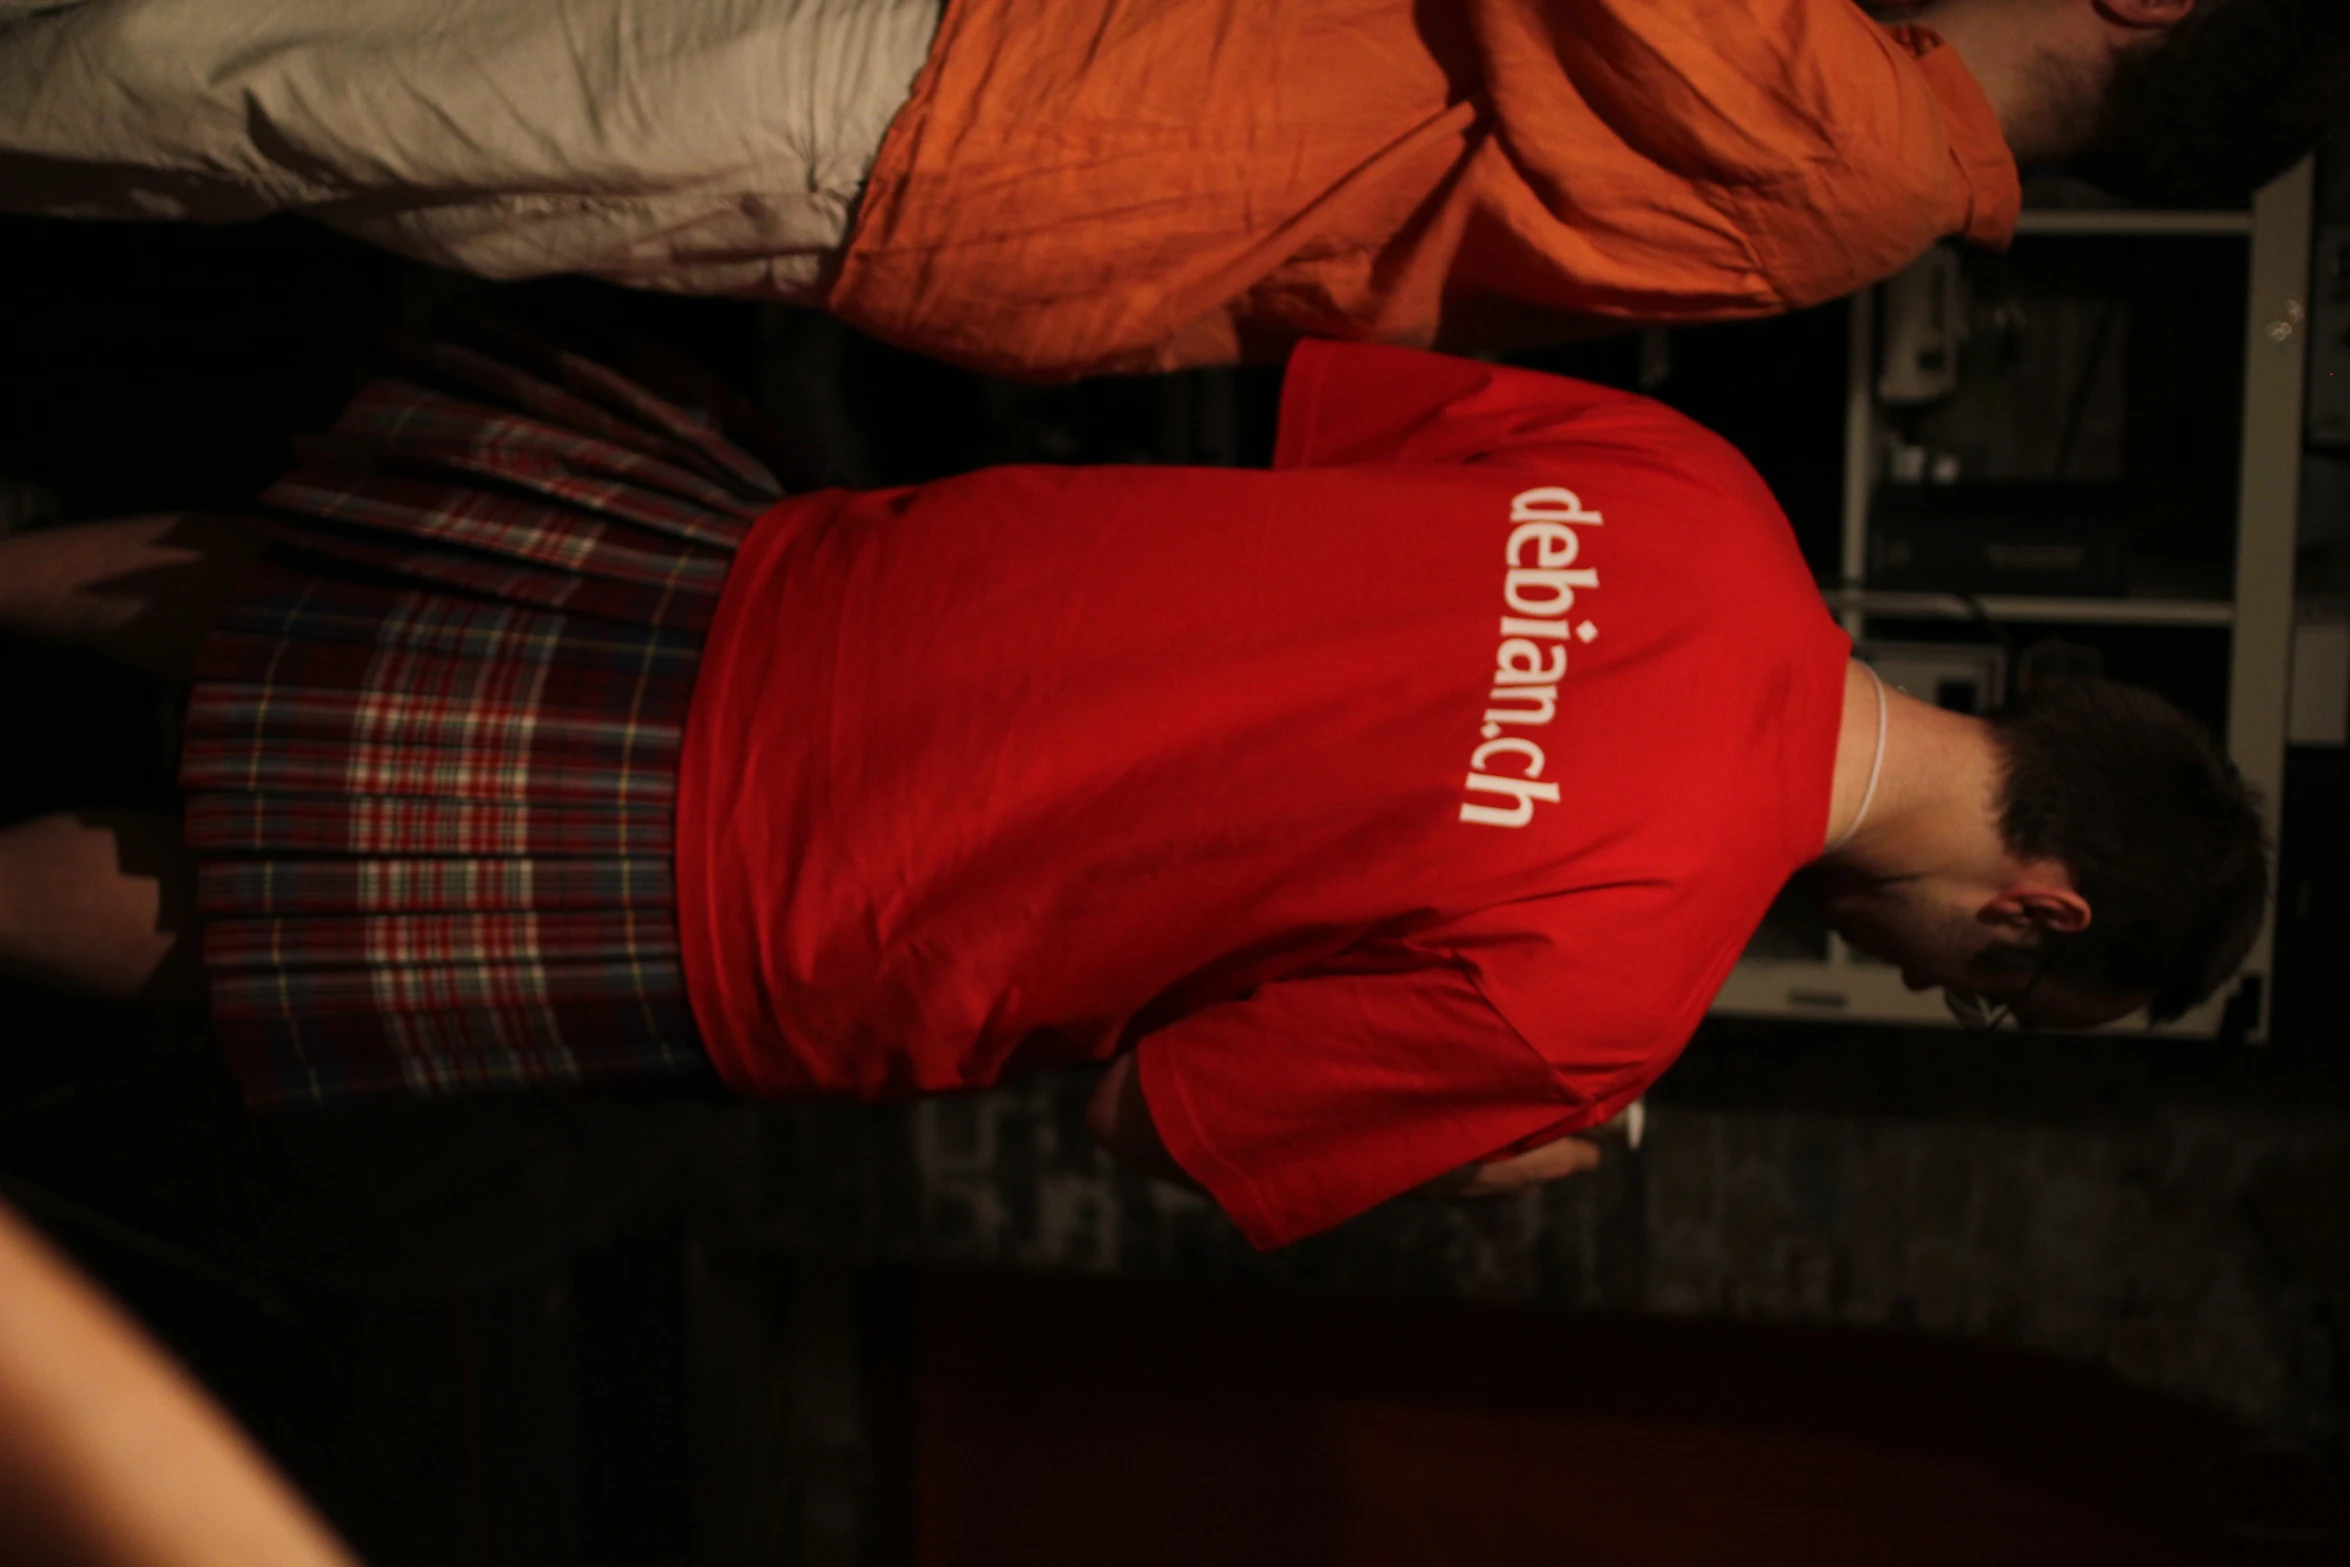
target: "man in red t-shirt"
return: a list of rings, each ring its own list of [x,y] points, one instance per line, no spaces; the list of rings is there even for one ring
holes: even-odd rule
[[[206,862],[232,914],[246,883],[266,916],[217,919],[207,948],[227,969],[213,996],[286,999],[271,1025],[291,1032],[306,1078],[473,1082],[475,1056],[531,1057],[585,1076],[565,1029],[635,1037],[639,1007],[581,1004],[565,987],[669,962],[691,1021],[652,1029],[664,1059],[694,1057],[689,1032],[738,1089],[872,1098],[978,1088],[1027,1069],[1108,1063],[1092,1109],[1098,1135],[1117,1153],[1204,1187],[1260,1245],[1276,1245],[1438,1181],[1505,1191],[1588,1157],[1573,1136],[1618,1114],[1671,1064],[1774,897],[1794,871],[1819,862],[1832,920],[1918,985],[1947,987],[1978,1022],[2004,1004],[2031,1023],[2179,1012],[2217,988],[2257,932],[2266,884],[2260,826],[2232,770],[2158,700],[2095,682],[1988,722],[1912,702],[1851,661],[1783,518],[1755,472],[1727,444],[1650,400],[1534,373],[1396,349],[1307,345],[1296,352],[1272,470],[1017,467],[878,492],[823,491],[775,503],[700,571],[717,596],[691,685],[674,775],[674,904],[581,919],[559,897],[613,896],[664,879],[632,861],[591,858],[603,829],[579,801],[607,784],[598,732],[676,734],[640,680],[558,679],[530,652],[546,636],[606,663],[639,644],[549,628],[524,650],[456,666],[443,642],[508,649],[522,609],[413,607],[377,624],[321,576],[230,675],[199,683],[207,746],[279,718],[190,819],[257,812],[309,858]],[[0,832],[0,964],[141,994],[194,920],[158,916],[159,826],[136,851],[85,820]],[[235,574],[198,529],[71,529],[0,544],[0,627],[71,636],[176,668],[164,653],[203,639],[195,612],[148,602],[163,577],[199,599]],[[393,829],[458,799],[554,793],[542,826],[574,860],[448,872]],[[457,903],[429,918],[276,919],[315,887],[384,883]],[[482,548],[521,513],[499,495],[430,492],[437,532]],[[436,437],[474,462],[507,444],[519,482],[565,446],[511,415],[468,443]],[[620,842],[667,828],[667,776],[630,782]],[[302,666],[364,682],[345,695],[265,683]],[[318,820],[349,814],[364,841],[320,862]],[[486,727],[544,733],[544,747],[481,752]],[[660,559],[639,530],[614,565],[642,578]],[[479,555],[420,558],[495,586]],[[631,514],[674,522],[676,502],[640,496]],[[701,481],[634,461],[682,495]],[[411,490],[367,490],[370,518]],[[446,766],[412,753],[453,734]]]
[[[1976,949],[2085,930],[2091,906],[2056,854],[2002,844],[1995,809],[2002,754],[1988,727],[1885,692],[1851,659],[1772,496],[1730,446],[1655,402],[1553,377],[1399,350],[1304,345],[1291,361],[1273,470],[1001,468],[906,490],[808,495],[771,512],[736,561],[705,654],[686,738],[677,859],[687,975],[707,1047],[729,1081],[752,1093],[889,1095],[972,1088],[1024,1069],[1112,1059],[1094,1122],[1113,1150],[1206,1187],[1257,1244],[1280,1244],[1467,1165],[1486,1189],[1575,1162],[1557,1140],[1616,1116],[1675,1058],[1782,884],[1835,841],[1839,919],[1925,983],[2007,994],[2027,982]],[[2162,989],[2132,969],[2093,969],[2034,987],[2037,1017],[2080,1020],[2127,1011]],[[2223,823],[2259,856],[2257,821],[2221,810]]]

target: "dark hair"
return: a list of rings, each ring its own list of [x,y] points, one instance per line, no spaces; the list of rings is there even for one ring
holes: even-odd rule
[[[2010,852],[2024,858],[2053,858],[2067,867],[2091,912],[2089,927],[2050,946],[2050,973],[2098,994],[2120,997],[2148,994],[2155,1022],[2178,1016],[2216,991],[2238,968],[2260,932],[2268,893],[2267,839],[2257,798],[2201,725],[2152,692],[2100,678],[2072,678],[2047,682],[1990,717],[2006,768],[1999,805],[2001,834]]]
[[[2120,52],[2094,128],[2068,164],[2070,171],[2114,194],[2142,204],[2181,207],[2241,206],[2257,189],[2295,164],[2343,114],[2345,89],[2350,89],[2350,0],[2203,0],[2153,43]]]

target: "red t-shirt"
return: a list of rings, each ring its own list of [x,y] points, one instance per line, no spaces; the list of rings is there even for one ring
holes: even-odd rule
[[[1675,1057],[1783,880],[1822,848],[1848,652],[1767,489],[1730,446],[1653,401],[1545,375],[1396,349],[1306,344],[1290,362],[1274,469],[999,468],[909,489],[811,494],[776,506],[739,554],[712,628],[686,732],[676,854],[685,965],[695,1011],[722,1075],[746,1093],[882,1096],[979,1087],[1024,1069],[1101,1060],[1132,1043],[1154,1121],[1172,1153],[1259,1246],[1306,1235],[1462,1164],[1600,1122],[1645,1089]]]

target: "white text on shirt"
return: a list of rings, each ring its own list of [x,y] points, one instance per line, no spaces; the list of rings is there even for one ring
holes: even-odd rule
[[[1559,682],[1567,670],[1569,639],[1588,644],[1598,633],[1589,618],[1569,624],[1577,593],[1598,588],[1597,568],[1575,566],[1582,542],[1577,526],[1602,526],[1602,514],[1585,508],[1574,491],[1548,485],[1522,492],[1511,499],[1511,529],[1505,551],[1504,602],[1511,613],[1502,617],[1492,685],[1465,787],[1468,792],[1511,799],[1507,807],[1463,801],[1459,813],[1461,821],[1512,828],[1526,826],[1537,802],[1558,803],[1559,785],[1540,780],[1547,761],[1542,747],[1530,736],[1505,734],[1505,726],[1540,728],[1556,716]],[[1490,771],[1504,764],[1513,772]]]

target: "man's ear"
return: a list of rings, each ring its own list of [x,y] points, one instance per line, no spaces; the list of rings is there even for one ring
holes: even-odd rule
[[[2132,30],[2153,30],[2169,28],[2182,22],[2195,8],[2198,0],[2090,0],[2101,17],[2113,25]]]
[[[2092,912],[2087,900],[2071,887],[2069,878],[2035,876],[2010,886],[1984,905],[1978,917],[1987,923],[2020,933],[2030,930],[2069,935],[2085,930],[2091,924]]]

